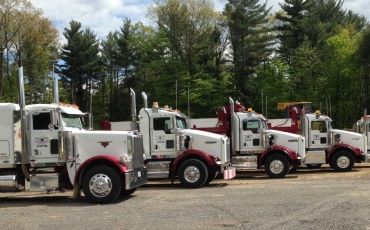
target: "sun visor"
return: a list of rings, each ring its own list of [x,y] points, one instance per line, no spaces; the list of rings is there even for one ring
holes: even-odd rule
[[[62,113],[72,114],[77,115],[84,115],[86,114],[82,112],[78,109],[73,107],[68,107],[62,106],[64,107],[59,107]]]

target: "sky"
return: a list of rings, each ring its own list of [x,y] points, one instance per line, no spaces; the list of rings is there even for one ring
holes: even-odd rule
[[[61,40],[63,40],[62,35],[63,29],[68,26],[69,21],[74,20],[81,22],[83,26],[90,27],[100,38],[104,38],[109,32],[118,30],[122,24],[123,18],[127,17],[135,22],[140,21],[147,25],[153,22],[147,17],[148,7],[154,3],[154,0],[61,0],[31,0],[34,6],[43,10],[45,16],[49,18],[57,28],[60,33]],[[344,0],[344,9],[350,9],[356,13],[366,16],[370,22],[370,7],[369,0]],[[283,0],[267,0],[267,6],[272,7],[272,11],[276,11],[279,10],[279,2],[283,2]],[[215,7],[221,11],[228,0],[214,0]]]

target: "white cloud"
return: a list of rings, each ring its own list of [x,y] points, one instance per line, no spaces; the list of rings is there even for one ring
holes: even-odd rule
[[[145,17],[147,13],[147,9],[153,2],[148,0],[143,1],[125,0],[65,0],[61,1],[39,0],[33,0],[32,2],[37,8],[41,8],[46,16],[53,22],[60,32],[62,34],[64,28],[69,26],[67,25],[72,19],[81,22],[83,26],[90,27],[98,36],[103,38],[111,31],[118,30],[122,24],[123,18],[127,17],[134,21],[141,21],[145,23],[149,23],[149,20]]]
[[[150,20],[146,18],[148,8],[155,0],[65,0],[61,1],[53,0],[32,0],[32,3],[37,7],[42,9],[47,17],[51,19],[60,32],[61,39],[62,35],[63,29],[68,26],[69,21],[73,19],[80,22],[85,26],[90,27],[99,37],[103,38],[111,31],[118,30],[122,24],[123,18],[127,17],[134,21],[141,21],[146,24],[150,23]],[[346,0],[344,3],[344,8],[353,10],[356,13],[364,15],[370,19],[370,4],[368,4],[368,0]],[[267,0],[267,5],[272,8],[272,12],[280,9],[278,2],[283,2],[283,0]],[[227,0],[214,0],[215,6],[217,10],[222,11]]]

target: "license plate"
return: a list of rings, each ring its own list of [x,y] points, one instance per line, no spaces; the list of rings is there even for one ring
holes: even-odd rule
[[[141,171],[138,171],[138,177],[141,177]]]

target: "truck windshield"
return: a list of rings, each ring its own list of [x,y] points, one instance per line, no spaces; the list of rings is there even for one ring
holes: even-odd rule
[[[187,126],[186,119],[182,117],[176,116],[176,124],[177,128],[183,129],[187,129]]]
[[[64,123],[65,127],[77,128],[82,129],[83,127],[81,121],[81,115],[72,114],[62,113],[62,119]]]

